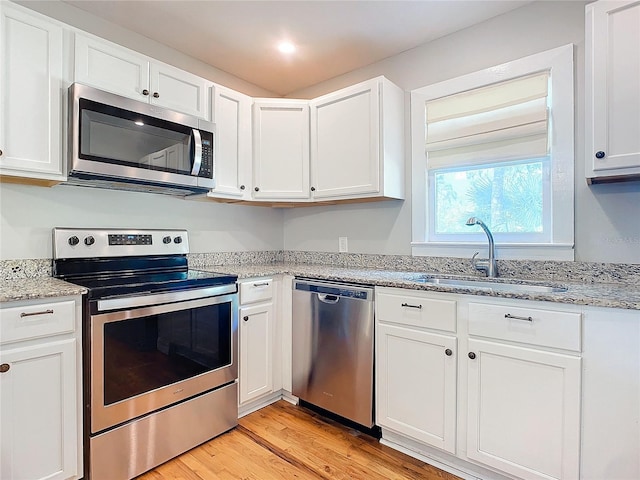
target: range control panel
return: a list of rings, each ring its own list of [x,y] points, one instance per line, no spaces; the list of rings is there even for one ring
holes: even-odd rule
[[[53,258],[95,258],[104,257],[188,254],[189,250],[187,230],[146,230],[53,228]]]

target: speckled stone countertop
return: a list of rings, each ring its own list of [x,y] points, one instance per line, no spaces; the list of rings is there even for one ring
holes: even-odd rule
[[[483,280],[483,277],[469,277],[426,272],[407,272],[372,269],[360,269],[300,264],[278,263],[268,263],[270,264],[198,266],[199,269],[215,272],[236,274],[240,279],[284,274],[328,280],[361,283],[379,286],[397,287],[418,290],[477,295],[584,305],[640,310],[640,288],[636,285],[628,285],[613,283],[586,284],[582,283],[537,281],[533,282],[513,279],[497,278],[496,282],[507,282],[528,285],[564,286],[567,290],[562,292],[506,291],[446,285],[429,284],[419,280],[426,276],[434,276],[449,278]]]
[[[51,277],[39,277],[35,278],[28,278],[8,280],[3,280],[0,284],[0,302],[7,302],[25,300],[40,299],[54,297],[61,297],[81,295],[87,292],[86,288],[76,285]]]

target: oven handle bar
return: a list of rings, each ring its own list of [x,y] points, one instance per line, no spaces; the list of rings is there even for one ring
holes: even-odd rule
[[[125,297],[114,298],[98,300],[97,307],[100,312],[119,309],[136,307],[153,306],[161,304],[183,301],[222,295],[232,293],[236,293],[237,289],[235,282],[234,284],[221,285],[217,286],[172,292]]]

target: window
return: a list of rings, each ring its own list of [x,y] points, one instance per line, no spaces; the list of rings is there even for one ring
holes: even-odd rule
[[[483,220],[493,233],[499,258],[515,258],[573,260],[573,46],[569,45],[416,90],[411,93],[412,110],[413,234],[412,250],[414,255],[469,256],[487,245],[486,236],[479,227],[465,225],[468,218],[477,217]]]

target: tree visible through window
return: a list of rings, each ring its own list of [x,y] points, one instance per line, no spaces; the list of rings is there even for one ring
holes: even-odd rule
[[[546,214],[550,210],[545,207],[545,180],[549,162],[548,158],[509,164],[485,165],[472,168],[442,169],[430,171],[434,210],[432,232],[436,235],[467,234],[477,233],[465,225],[469,217],[480,217],[491,229],[494,234],[543,234]]]

